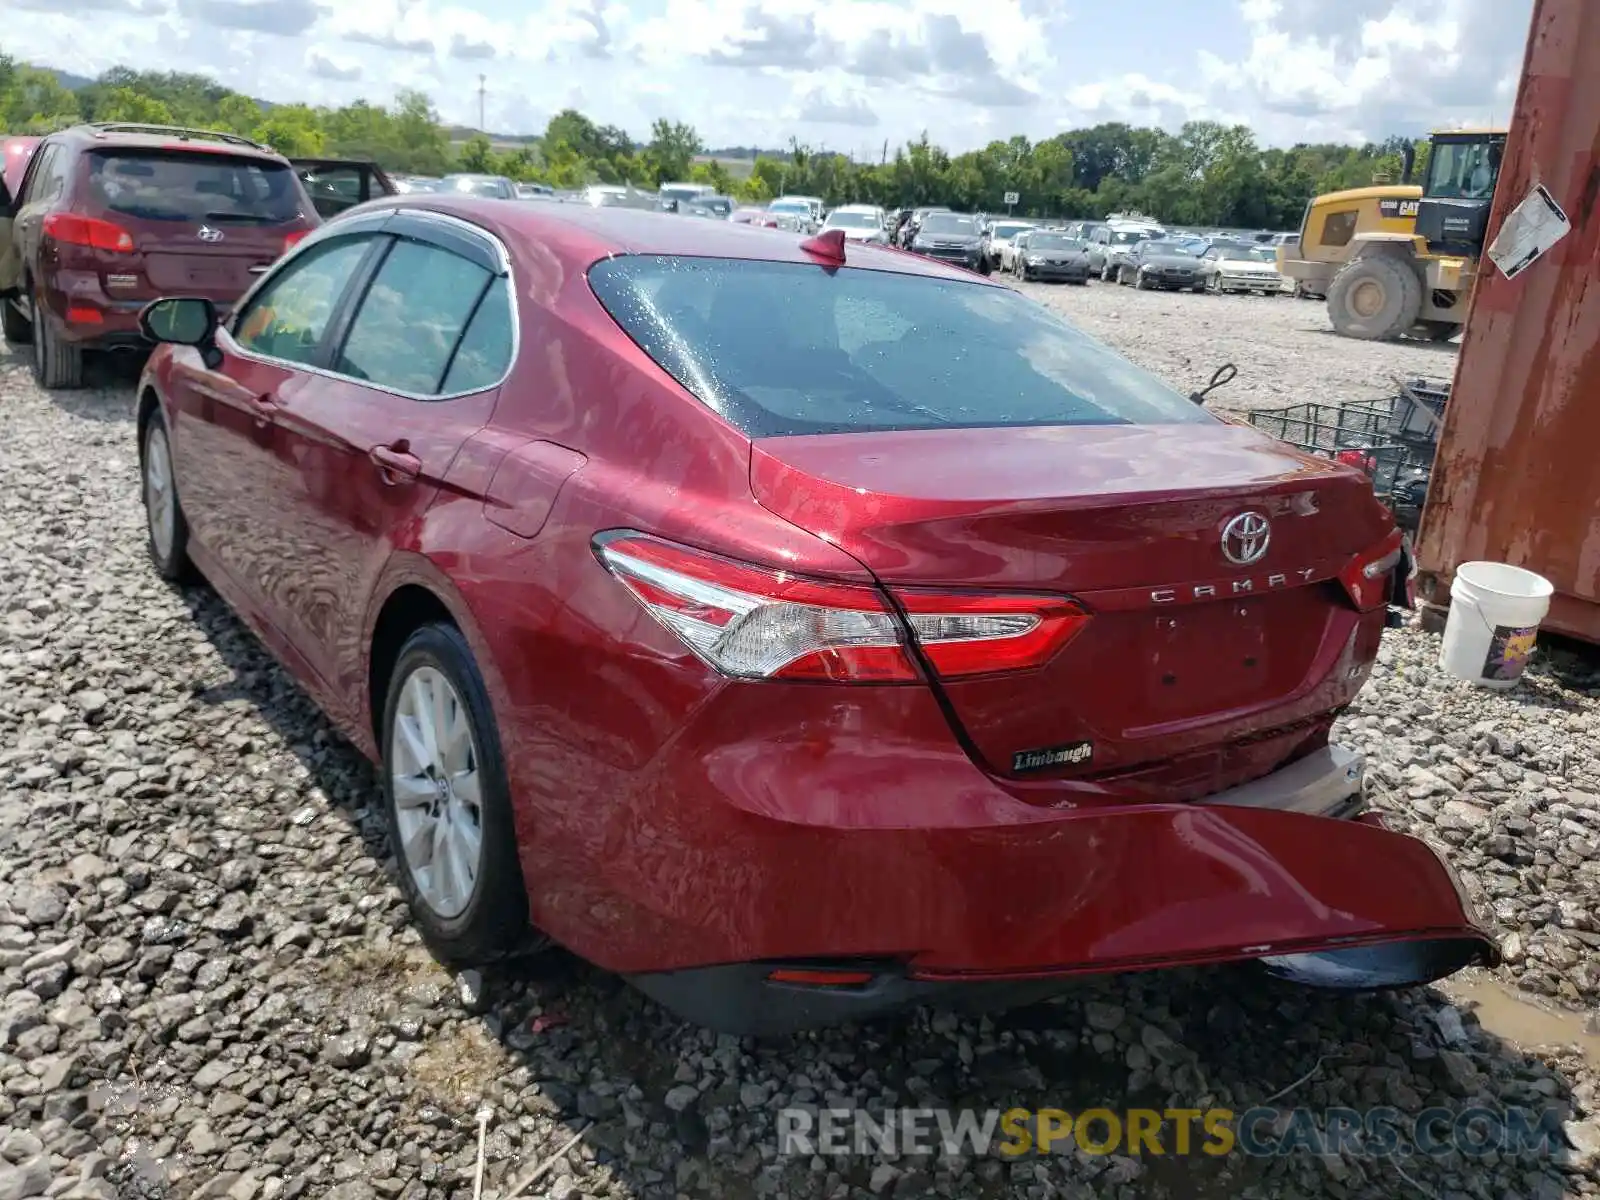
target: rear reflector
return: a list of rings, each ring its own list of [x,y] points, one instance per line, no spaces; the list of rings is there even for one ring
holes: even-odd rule
[[[872,982],[873,976],[870,972],[812,969],[780,969],[770,972],[767,978],[771,982],[811,986],[839,987],[844,986],[860,986]]]
[[[71,324],[103,324],[102,314],[96,309],[82,306],[74,306],[67,309],[65,315],[66,321]]]
[[[1385,605],[1391,600],[1392,578],[1403,557],[1403,534],[1397,529],[1382,541],[1351,560],[1341,572],[1339,579],[1356,608],[1366,611]]]
[[[131,253],[134,249],[133,238],[128,231],[110,221],[57,211],[45,217],[41,226],[42,233],[60,244],[73,245],[120,253]]]
[[[1089,618],[1082,608],[1062,597],[897,589],[893,595],[904,616],[872,585],[795,577],[783,571],[750,565],[630,531],[597,536],[595,550],[599,559],[649,613],[717,671],[739,678],[874,683],[912,683],[921,677],[908,644],[914,641],[940,678],[1034,668],[1050,658]]]

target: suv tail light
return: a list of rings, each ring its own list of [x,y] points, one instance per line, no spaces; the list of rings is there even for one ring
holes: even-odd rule
[[[1357,608],[1366,611],[1385,605],[1391,600],[1393,576],[1403,557],[1403,533],[1396,529],[1380,543],[1352,559],[1339,575],[1340,582]]]
[[[292,232],[286,235],[281,253],[286,254],[292,249],[310,233],[310,230],[303,230]]]
[[[893,606],[879,589],[869,585],[802,578],[669,543],[646,535],[625,532],[598,536],[594,547],[601,562],[652,616],[720,673],[746,679],[822,680],[857,683],[905,683],[921,678],[907,645],[913,638],[940,677],[951,677],[1023,669],[1044,663],[1089,619],[1083,609],[1063,597],[895,590]]]
[[[86,247],[120,253],[131,253],[135,248],[132,236],[128,231],[110,221],[68,213],[58,212],[45,216],[41,228],[43,234],[59,243]]]

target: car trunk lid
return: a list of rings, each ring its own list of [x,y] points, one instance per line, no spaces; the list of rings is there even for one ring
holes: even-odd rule
[[[1218,424],[1064,426],[864,433],[760,439],[753,444],[752,487],[764,507],[846,549],[888,585],[1071,594],[1092,617],[1056,656],[1038,669],[940,681],[951,716],[976,757],[997,774],[1055,777],[1128,772],[1175,758],[1187,764],[1163,785],[1195,798],[1237,782],[1208,750],[1290,729],[1289,741],[1268,746],[1245,768],[1258,774],[1274,765],[1270,759],[1317,735],[1316,718],[1347,698],[1365,624],[1336,579],[1355,557],[1383,540],[1393,526],[1359,473],[1294,450],[1244,426]]]

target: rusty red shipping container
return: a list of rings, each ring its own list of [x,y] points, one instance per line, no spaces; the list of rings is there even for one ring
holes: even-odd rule
[[[1593,0],[1537,0],[1489,229],[1491,241],[1509,212],[1542,182],[1573,223],[1566,237],[1514,278],[1508,279],[1485,258],[1463,342],[1418,542],[1420,596],[1431,604],[1447,605],[1453,571],[1463,562],[1486,559],[1519,565],[1549,578],[1556,590],[1544,628],[1600,643],[1600,259],[1600,59],[1600,4]]]

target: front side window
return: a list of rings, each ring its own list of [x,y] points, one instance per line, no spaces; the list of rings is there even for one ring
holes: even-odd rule
[[[1183,396],[1018,293],[986,285],[848,267],[831,273],[803,264],[661,256],[622,256],[597,263],[589,272],[591,287],[619,325],[683,387],[750,437],[883,430],[1016,426],[1203,423],[1214,419]]]
[[[232,335],[242,350],[295,363],[312,364],[319,358],[333,313],[349,282],[370,249],[375,235],[343,238],[308,249],[269,280],[239,313]]]
[[[485,269],[445,249],[425,243],[403,240],[395,243],[362,300],[333,369],[382,388],[425,396],[437,394],[462,334],[493,276]]]

